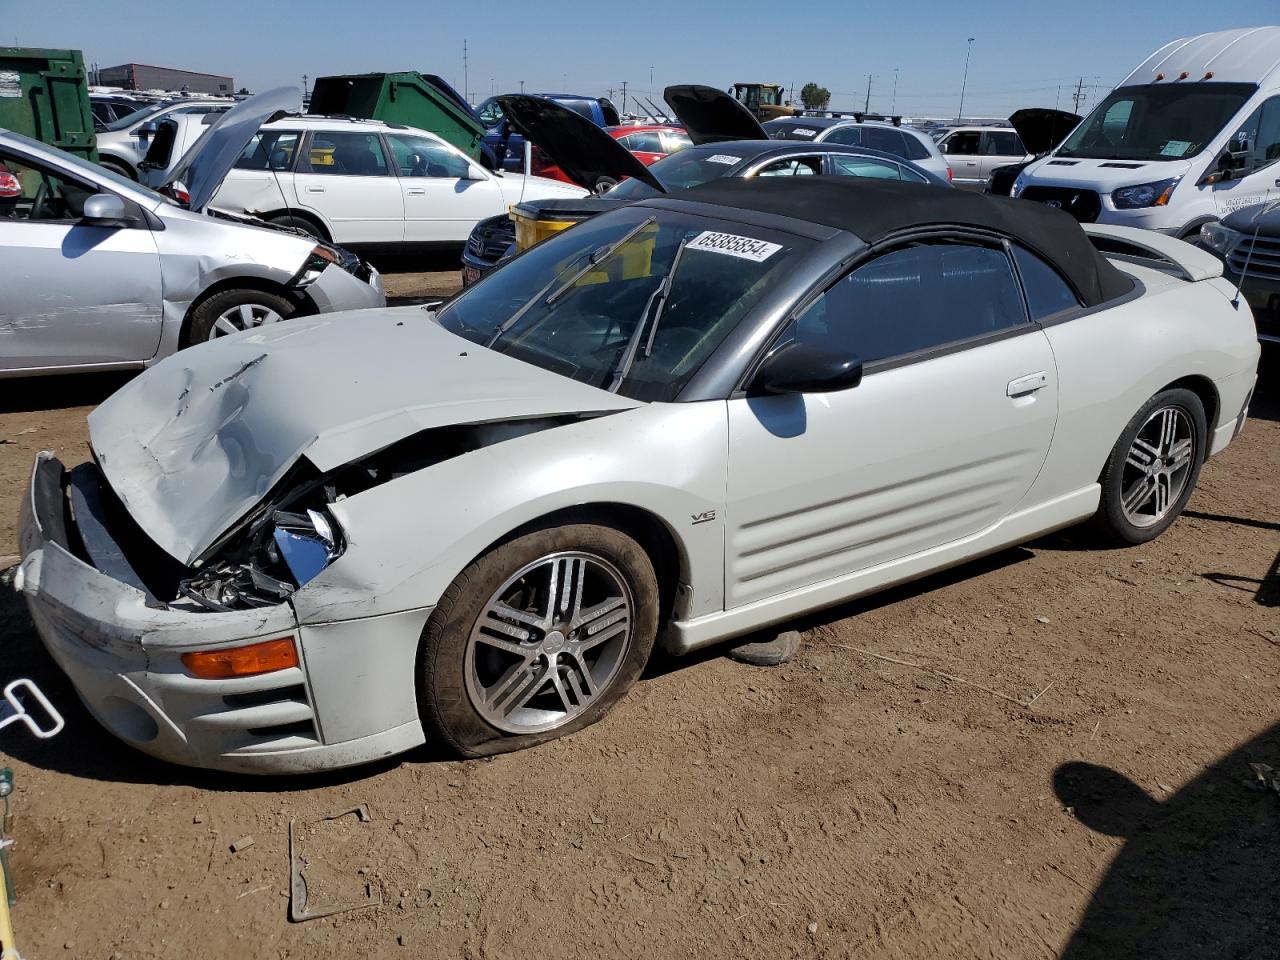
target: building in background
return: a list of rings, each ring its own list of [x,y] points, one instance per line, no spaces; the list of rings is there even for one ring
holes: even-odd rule
[[[98,69],[95,81],[96,85],[120,87],[131,90],[164,90],[230,96],[236,93],[232,77],[195,72],[136,63],[129,63],[123,65]]]

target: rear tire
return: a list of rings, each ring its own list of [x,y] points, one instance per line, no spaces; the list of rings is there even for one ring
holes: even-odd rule
[[[577,731],[599,720],[631,687],[649,660],[657,630],[660,593],[652,564],[644,549],[630,537],[610,527],[582,523],[537,530],[495,548],[466,567],[445,592],[425,627],[419,653],[419,707],[426,734],[462,757],[479,757],[526,748]]]
[[[121,162],[111,158],[103,158],[99,160],[99,165],[116,174],[136,182],[137,178],[135,174],[128,166]]]
[[[1187,389],[1177,388],[1161,392],[1146,402],[1126,426],[1108,458],[1100,478],[1101,502],[1092,524],[1099,535],[1112,545],[1135,545],[1151,541],[1165,531],[1181,513],[1193,491],[1205,456],[1208,432],[1203,404],[1196,394]]]
[[[293,215],[280,215],[269,218],[268,222],[274,225],[297,229],[322,242],[328,242],[328,239],[317,225],[309,219]]]
[[[184,347],[233,333],[286,319],[296,311],[296,305],[281,295],[250,288],[223,290],[207,298],[192,311],[182,343]]]

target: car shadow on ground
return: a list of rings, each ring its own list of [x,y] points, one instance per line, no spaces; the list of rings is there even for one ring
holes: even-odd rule
[[[1110,960],[1154,955],[1169,960],[1207,960],[1221,958],[1276,958],[1280,885],[1277,838],[1280,833],[1280,787],[1266,781],[1280,769],[1280,724],[1242,744],[1164,800],[1158,800],[1119,771],[1082,762],[1065,763],[1053,773],[1053,787],[1060,801],[1087,828],[1127,840],[1094,891],[1081,921],[1061,955],[1061,960]]]

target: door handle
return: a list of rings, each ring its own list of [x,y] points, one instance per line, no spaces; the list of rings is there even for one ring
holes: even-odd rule
[[[325,188],[322,186],[309,185],[305,187],[305,192],[310,193],[321,194],[325,192]]]
[[[422,187],[416,187],[414,188],[407,188],[407,194],[412,195],[426,195],[426,190]]]
[[[1046,372],[1043,371],[1023,376],[1010,381],[1007,386],[1007,397],[1016,397],[1035,392],[1047,385],[1048,380]]]

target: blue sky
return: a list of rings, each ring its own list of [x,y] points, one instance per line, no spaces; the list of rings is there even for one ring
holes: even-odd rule
[[[227,0],[201,5],[139,0],[121,3],[2,0],[0,44],[81,48],[87,61],[106,66],[133,61],[226,74],[255,91],[283,84],[300,85],[302,75],[415,69],[438,73],[463,87],[462,45],[466,38],[469,51],[468,89],[473,100],[517,89],[523,78],[526,90],[620,95],[622,80],[635,92],[661,87],[675,82],[700,82],[722,87],[743,79],[795,85],[814,80],[833,91],[833,108],[861,107],[872,74],[871,108],[911,115],[952,115],[958,108],[967,37],[974,37],[964,111],[969,115],[1004,115],[1020,106],[1067,106],[1078,77],[1100,96],[1159,44],[1180,36],[1232,27],[1280,23],[1277,1],[1224,3],[1077,0],[1071,4],[956,2],[935,5],[917,2],[736,2],[561,3],[556,0],[434,3],[429,0],[258,0]]]

